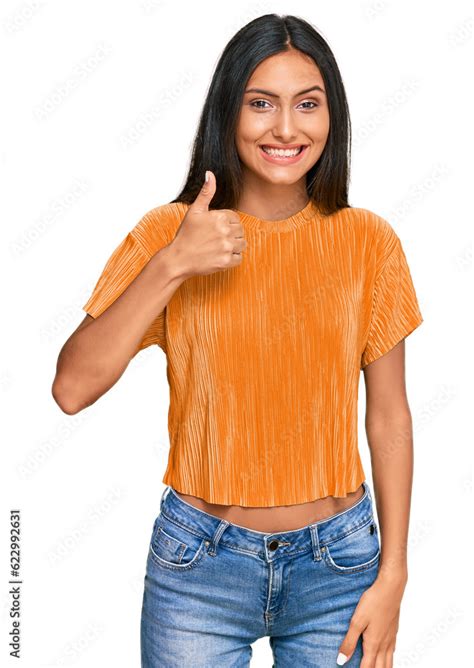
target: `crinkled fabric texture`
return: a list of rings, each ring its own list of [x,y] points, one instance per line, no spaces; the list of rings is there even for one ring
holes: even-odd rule
[[[148,328],[137,351],[156,343],[166,354],[170,399],[168,418],[170,450],[163,482],[182,492],[195,495],[213,503],[249,506],[270,506],[302,503],[329,495],[342,497],[357,489],[365,477],[358,449],[357,401],[360,370],[389,351],[423,322],[408,263],[398,235],[386,220],[366,209],[346,208],[324,217],[311,201],[300,212],[282,220],[267,221],[239,212],[247,243],[241,264],[231,269],[186,279]],[[148,211],[111,254],[84,309],[96,318],[116,300],[158,250],[172,241],[189,205],[171,202]]]

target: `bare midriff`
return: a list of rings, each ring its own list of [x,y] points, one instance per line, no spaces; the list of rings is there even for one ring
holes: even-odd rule
[[[199,497],[175,491],[180,498],[191,505],[205,512],[218,517],[245,528],[271,533],[298,529],[320,520],[330,517],[354,505],[363,495],[364,490],[361,484],[358,489],[344,497],[337,497],[329,496],[300,504],[285,506],[261,507],[248,507],[216,504],[210,503]]]

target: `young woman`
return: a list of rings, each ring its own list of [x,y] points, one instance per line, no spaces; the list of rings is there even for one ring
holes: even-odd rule
[[[402,597],[407,580],[407,540],[412,478],[412,429],[404,376],[404,338],[423,321],[402,244],[389,222],[367,209],[350,207],[347,197],[351,126],[342,79],[330,47],[311,25],[298,17],[269,14],[250,22],[231,39],[218,62],[202,112],[187,180],[177,199],[148,211],[112,253],[84,309],[88,314],[61,352],[52,394],[64,412],[72,414],[92,404],[118,380],[136,352],[155,343],[166,352],[170,399],[169,419],[170,449],[159,513],[152,529],[146,571],[141,623],[142,666],[249,666],[252,642],[268,634],[276,666],[359,666],[379,668],[392,666]],[[381,536],[357,446],[357,390],[362,368],[368,397],[366,423]]]

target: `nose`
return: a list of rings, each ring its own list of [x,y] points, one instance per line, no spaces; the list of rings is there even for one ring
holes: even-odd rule
[[[274,136],[285,143],[289,143],[294,140],[298,133],[293,114],[292,109],[282,109],[278,113],[273,131]]]

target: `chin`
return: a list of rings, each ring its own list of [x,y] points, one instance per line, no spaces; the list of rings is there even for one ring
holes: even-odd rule
[[[293,174],[291,176],[287,174],[281,174],[280,176],[269,173],[262,174],[259,172],[259,176],[269,183],[276,185],[291,185],[301,180],[305,176],[305,172],[300,175]]]

